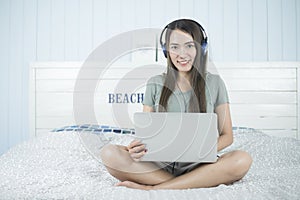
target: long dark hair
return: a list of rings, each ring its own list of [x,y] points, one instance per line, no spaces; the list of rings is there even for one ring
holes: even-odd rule
[[[170,37],[172,30],[178,30],[182,31],[191,35],[194,41],[197,52],[194,61],[193,65],[190,71],[190,84],[192,88],[192,94],[190,100],[189,112],[199,112],[206,113],[206,108],[205,79],[207,67],[207,55],[206,51],[202,51],[201,47],[201,43],[204,37],[203,33],[200,28],[198,23],[192,20],[186,19],[180,19],[175,21],[174,21],[167,25],[165,36],[166,49],[168,50]],[[158,111],[163,112],[167,111],[167,106],[169,98],[173,92],[175,87],[178,75],[178,70],[172,62],[167,50],[167,72],[165,76],[165,80],[164,85],[162,89],[159,105]]]

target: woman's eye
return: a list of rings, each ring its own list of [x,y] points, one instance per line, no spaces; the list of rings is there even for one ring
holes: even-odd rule
[[[193,48],[195,46],[192,44],[188,44],[187,47],[189,48]]]
[[[170,48],[174,50],[178,48],[177,46],[170,46]]]

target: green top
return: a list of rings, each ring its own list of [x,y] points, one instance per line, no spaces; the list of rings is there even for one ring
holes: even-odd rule
[[[226,87],[223,81],[219,75],[208,73],[206,75],[206,91],[207,113],[213,113],[216,107],[221,104],[229,103],[228,93],[227,92]],[[165,78],[165,74],[155,75],[157,76],[152,77],[148,80],[145,94],[143,104],[150,106],[157,112],[161,93],[164,83]],[[182,92],[176,88],[174,92],[170,97],[168,101],[167,112],[187,112],[189,105],[189,101],[192,93],[192,89],[186,92]]]

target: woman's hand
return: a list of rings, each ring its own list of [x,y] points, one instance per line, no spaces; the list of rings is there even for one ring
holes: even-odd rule
[[[140,161],[141,157],[144,156],[147,151],[147,148],[146,150],[145,145],[138,140],[133,140],[127,147],[127,149],[131,157],[134,161]]]

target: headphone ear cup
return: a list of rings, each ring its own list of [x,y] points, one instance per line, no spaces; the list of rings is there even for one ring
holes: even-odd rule
[[[205,55],[207,52],[207,47],[208,45],[206,41],[203,41],[201,45],[201,47],[203,55]]]
[[[162,46],[163,53],[166,58],[167,58],[167,52],[166,45],[164,44],[160,45]]]

